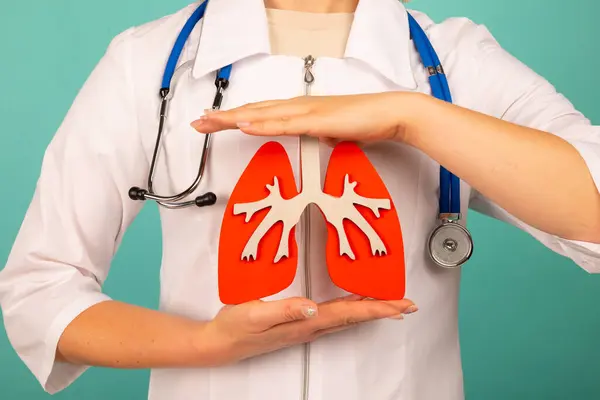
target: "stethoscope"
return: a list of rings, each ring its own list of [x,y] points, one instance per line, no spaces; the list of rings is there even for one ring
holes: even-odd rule
[[[204,15],[208,1],[204,1],[189,18],[177,38],[166,65],[159,94],[161,101],[160,107],[158,132],[147,182],[148,190],[133,186],[128,193],[131,200],[153,200],[162,206],[173,209],[195,206],[200,207],[214,205],[217,199],[215,193],[207,192],[191,200],[181,201],[186,197],[192,194],[199,186],[204,174],[211,142],[211,134],[205,135],[198,171],[194,181],[188,188],[178,194],[166,196],[156,194],[153,189],[153,180],[155,175],[157,159],[160,151],[169,103],[173,96],[172,84],[178,70],[177,66],[184,47],[195,27]],[[428,242],[428,254],[435,263],[442,268],[452,268],[461,266],[471,257],[473,250],[473,240],[468,230],[461,224],[460,179],[445,168],[440,165],[440,183],[438,223],[430,235]],[[432,96],[451,103],[452,99],[447,79],[440,61],[431,43],[423,30],[414,18],[408,13],[410,33],[423,64],[428,73]],[[228,88],[232,65],[228,65],[217,71],[215,83],[216,89],[212,109],[216,110],[220,109],[225,90]]]

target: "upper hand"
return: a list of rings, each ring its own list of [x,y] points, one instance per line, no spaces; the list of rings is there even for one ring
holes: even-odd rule
[[[307,96],[284,100],[269,101],[250,104],[227,111],[211,111],[191,124],[200,133],[213,133],[219,131],[238,128],[245,134],[267,136],[294,135],[306,135],[319,137],[325,139],[357,141],[403,140],[406,132],[406,119],[402,115],[409,115],[406,109],[405,100],[411,93],[391,93],[339,96]]]
[[[203,336],[204,341],[208,340],[220,343],[217,364],[227,364],[294,345],[312,341],[321,336],[350,328],[355,325],[374,320],[387,318],[402,319],[402,315],[417,311],[416,307],[410,300],[388,301],[367,300],[360,296],[352,295],[316,305],[308,299],[294,298],[269,302],[255,301],[235,306],[226,306],[219,313],[206,327],[209,337]]]

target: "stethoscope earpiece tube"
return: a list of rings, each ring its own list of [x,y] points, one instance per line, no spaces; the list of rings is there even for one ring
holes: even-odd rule
[[[131,187],[128,193],[130,199],[133,200],[137,200],[142,201],[146,200],[145,196],[147,192],[147,191],[138,187]]]
[[[211,206],[215,204],[217,200],[217,196],[212,192],[208,192],[195,198],[193,202],[197,207]],[[128,193],[130,199],[136,201],[146,201],[147,190],[142,189],[138,187],[131,187]]]
[[[153,182],[158,157],[161,147],[163,135],[166,123],[169,103],[172,97],[172,91],[171,87],[177,79],[175,75],[178,70],[177,66],[184,47],[195,27],[204,15],[208,1],[204,1],[193,13],[185,24],[177,38],[166,65],[159,92],[160,106],[157,137],[147,180],[148,188],[132,187],[128,193],[130,199],[137,201],[154,200],[161,206],[172,209],[178,209],[192,206],[201,207],[214,205],[218,199],[214,193],[210,192],[198,196],[192,200],[180,201],[190,195],[198,188],[202,179],[207,162],[211,139],[211,134],[205,135],[199,168],[194,182],[185,190],[178,194],[170,196],[162,196],[154,193]],[[229,65],[217,71],[217,76],[215,81],[216,91],[212,107],[215,111],[221,108],[224,92],[228,87],[232,66]],[[182,68],[190,63],[186,62]]]
[[[200,196],[196,197],[195,201],[195,205],[198,207],[211,206],[215,204],[217,200],[217,196],[213,193],[209,192]]]

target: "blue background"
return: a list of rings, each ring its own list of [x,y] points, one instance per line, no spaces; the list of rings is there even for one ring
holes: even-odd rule
[[[467,400],[600,399],[600,276],[590,276],[568,260],[554,254],[521,231],[475,214],[469,223],[477,242],[477,251],[472,262],[464,269],[460,324]],[[176,11],[186,5],[186,1],[133,0],[119,1],[32,0],[20,2],[3,1],[0,14],[0,74],[3,78],[0,99],[0,181],[2,185],[0,207],[4,211],[0,228],[0,265],[4,264],[33,192],[44,150],[63,118],[77,92],[115,35],[129,27],[155,19]],[[503,46],[549,80],[597,125],[600,121],[599,98],[600,84],[597,74],[600,57],[595,39],[600,37],[600,25],[594,16],[600,16],[600,2],[580,0],[567,3],[557,0],[514,0],[492,1],[470,0],[422,0],[411,3],[412,7],[426,12],[437,21],[452,16],[465,16],[487,26]],[[161,240],[156,206],[148,204],[131,227],[117,256],[105,290],[119,300],[153,308],[157,307]],[[148,372],[92,369],[55,399],[143,399],[147,397]],[[0,329],[0,398],[4,400],[48,398],[14,352]]]

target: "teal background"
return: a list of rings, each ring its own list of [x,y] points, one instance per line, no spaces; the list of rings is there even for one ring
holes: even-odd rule
[[[556,255],[517,229],[475,214],[469,223],[476,240],[477,250],[473,260],[464,270],[460,324],[467,400],[600,399],[600,276],[590,276],[568,260]],[[109,0],[97,1],[65,0],[3,1],[0,10],[0,76],[2,80],[0,100],[0,180],[1,184],[0,209],[5,210],[0,223],[0,266],[4,264],[33,192],[44,150],[82,84],[103,53],[111,38],[128,27],[161,17],[186,5],[185,0]],[[600,83],[596,71],[600,62],[596,39],[600,36],[600,2],[579,0],[569,2],[566,8],[560,0],[420,0],[412,3],[412,7],[426,12],[438,21],[450,16],[466,16],[488,27],[504,47],[552,82],[596,124],[600,123],[599,91]],[[148,204],[130,229],[116,258],[105,290],[117,299],[153,308],[157,306],[161,238],[156,206]],[[145,399],[147,394],[148,372],[92,369],[55,399]],[[1,328],[0,341],[0,400],[48,398],[13,351]]]

